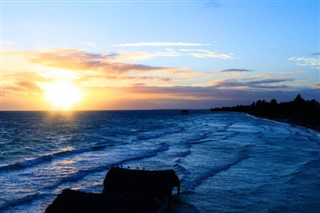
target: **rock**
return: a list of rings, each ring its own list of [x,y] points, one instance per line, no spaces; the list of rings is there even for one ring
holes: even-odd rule
[[[58,212],[64,213],[65,212],[102,212],[109,207],[108,202],[102,195],[103,194],[86,193],[84,192],[76,191],[69,189],[64,189],[61,194],[59,194],[52,204],[47,207],[46,211],[47,213]]]
[[[151,171],[145,170],[134,170],[112,167],[106,175],[104,182],[104,186],[103,193],[112,195],[113,194],[137,194],[145,198],[147,203],[151,206],[156,209],[163,202],[165,198],[169,198],[169,206],[172,195],[172,191],[175,186],[178,190],[178,194],[180,194],[180,183],[179,179],[174,170]]]
[[[81,212],[110,212],[114,213],[121,212],[148,212],[157,210],[166,198],[168,199],[169,206],[174,186],[178,188],[178,195],[180,192],[180,182],[174,170],[153,171],[141,170],[134,170],[112,167],[106,175],[104,182],[104,186],[103,193],[89,193],[67,189],[63,190],[61,194],[59,194],[52,204],[47,207],[46,212],[48,213]]]

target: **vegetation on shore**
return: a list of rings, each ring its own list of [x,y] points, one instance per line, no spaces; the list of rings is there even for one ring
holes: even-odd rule
[[[295,99],[289,102],[285,102],[279,103],[273,98],[270,102],[263,100],[259,100],[254,102],[250,105],[239,105],[231,107],[212,108],[211,111],[223,111],[244,112],[256,116],[285,122],[292,123],[314,129],[320,131],[320,103],[315,100],[304,100],[299,93]]]

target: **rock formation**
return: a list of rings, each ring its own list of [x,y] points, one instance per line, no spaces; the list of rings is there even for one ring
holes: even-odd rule
[[[180,181],[174,170],[149,171],[147,170],[134,170],[112,167],[107,174],[103,183],[104,185],[103,193],[98,194],[94,193],[89,193],[67,189],[63,190],[46,210],[47,213],[64,212],[145,212],[156,211],[167,198],[169,205],[171,200],[173,187],[177,187],[178,194],[180,194]]]

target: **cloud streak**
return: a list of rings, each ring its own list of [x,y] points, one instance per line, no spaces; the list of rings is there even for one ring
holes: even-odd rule
[[[207,50],[199,49],[180,49],[180,51],[186,53],[186,55],[189,55],[198,58],[214,58],[225,59],[229,59],[233,58],[233,54],[229,53],[215,52]]]
[[[313,69],[320,69],[320,53],[316,52],[318,53],[314,53],[310,55],[312,56],[304,57],[292,57],[287,60],[291,61],[296,61],[298,66],[304,66],[311,67]]]
[[[21,53],[27,57],[31,62],[45,66],[52,67],[62,68],[72,70],[76,70],[89,71],[87,70],[103,71],[107,73],[116,73],[135,72],[152,70],[156,70],[167,69],[164,67],[158,67],[145,65],[141,64],[125,63],[117,62],[115,59],[119,57],[118,54],[110,52],[94,54],[85,52],[86,51],[71,49],[49,49],[42,51],[25,51]]]
[[[166,82],[170,82],[174,79],[170,78],[161,77],[145,76],[130,76],[112,75],[101,75],[97,77],[111,80],[115,80],[119,81],[124,80],[129,80],[133,81],[132,84],[135,84],[136,82],[143,81],[151,81]],[[93,76],[91,77],[95,78],[98,76]],[[141,84],[143,83],[139,83],[137,84]]]
[[[43,90],[35,83],[31,81],[19,81],[21,82],[17,82],[12,85],[3,86],[3,95],[4,97],[13,96],[25,96],[26,94],[31,96],[35,96],[39,94],[43,93]]]
[[[169,47],[186,46],[184,47],[191,46],[195,47],[202,46],[209,46],[209,44],[203,43],[198,43],[180,42],[139,42],[135,43],[132,43],[116,44],[113,46],[122,47]]]
[[[97,48],[97,46],[94,42],[84,41],[86,42],[81,42],[81,44],[87,46],[91,48]]]
[[[240,89],[282,89],[289,88],[289,86],[284,83],[295,81],[295,79],[289,78],[280,78],[274,79],[270,78],[268,79],[238,79],[240,80],[234,79],[230,79],[214,81],[209,84],[210,85],[219,88]]]
[[[244,69],[227,69],[225,70],[220,71],[222,72],[249,72],[252,70]]]
[[[183,49],[177,50],[166,48],[165,50],[161,51],[141,52],[123,51],[119,51],[119,52],[116,59],[120,61],[132,60],[133,61],[145,60],[160,57],[184,57],[189,56],[197,58],[206,58],[227,59],[231,59],[233,58],[233,54],[229,53],[215,52],[209,50],[197,49]]]

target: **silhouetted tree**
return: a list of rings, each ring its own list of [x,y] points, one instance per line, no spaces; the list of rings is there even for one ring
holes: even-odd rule
[[[293,101],[289,102],[278,103],[274,98],[269,102],[262,100],[258,100],[250,105],[245,106],[241,105],[238,105],[234,107],[226,107],[210,109],[213,111],[228,111],[245,112],[253,115],[271,118],[274,119],[281,119],[289,120],[296,123],[317,129],[320,129],[320,103],[315,100],[307,101],[302,98],[300,94],[298,94]]]
[[[272,99],[270,102],[271,105],[276,106],[278,104],[276,100],[277,99]]]
[[[298,104],[302,103],[305,103],[305,101],[301,96],[299,93],[294,100],[295,103],[300,103]]]

